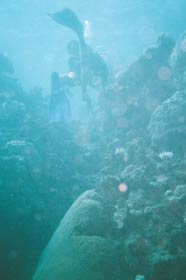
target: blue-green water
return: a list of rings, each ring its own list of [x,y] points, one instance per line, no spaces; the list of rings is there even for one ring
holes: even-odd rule
[[[153,3],[146,1],[92,1],[12,0],[8,1],[0,0],[0,33],[1,37],[0,54],[0,279],[5,280],[162,280],[186,280],[186,88],[186,63],[185,2],[167,0],[163,2],[158,0]]]

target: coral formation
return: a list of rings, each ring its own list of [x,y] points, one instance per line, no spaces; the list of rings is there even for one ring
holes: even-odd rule
[[[0,235],[1,244],[0,261],[4,268],[0,278],[9,280],[13,279],[28,280],[33,275],[34,280],[84,279],[167,280],[173,279],[178,280],[186,279],[185,263],[186,259],[186,185],[185,98],[184,81],[185,65],[179,66],[184,55],[184,35],[173,51],[174,40],[166,34],[162,34],[155,46],[149,49],[123,73],[122,73],[108,86],[107,91],[100,101],[104,106],[96,109],[98,114],[92,113],[93,117],[87,122],[81,120],[61,123],[50,123],[48,119],[48,100],[37,87],[27,93],[15,78],[10,62],[0,56],[0,63],[5,69],[0,71],[0,152],[0,193],[1,199],[0,208],[2,228]],[[35,266],[43,249],[44,251],[34,275]]]

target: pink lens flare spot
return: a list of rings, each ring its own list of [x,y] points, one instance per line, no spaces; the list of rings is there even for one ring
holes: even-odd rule
[[[126,184],[124,183],[120,183],[118,187],[118,190],[123,193],[125,193],[126,192],[128,188]]]

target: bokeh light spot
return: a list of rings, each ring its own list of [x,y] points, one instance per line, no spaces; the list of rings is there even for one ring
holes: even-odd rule
[[[34,220],[38,222],[40,222],[42,219],[42,215],[39,213],[35,213],[34,216]]]
[[[126,184],[124,183],[120,183],[118,187],[118,190],[123,193],[127,191],[128,188]]]
[[[151,60],[152,58],[152,54],[151,53],[147,51],[147,53],[146,51],[144,55],[147,60]]]
[[[170,68],[163,66],[159,68],[158,72],[158,76],[161,80],[165,80],[164,81],[169,79],[171,76],[171,72]]]
[[[184,123],[185,121],[185,116],[180,116],[179,115],[178,120],[180,123]]]

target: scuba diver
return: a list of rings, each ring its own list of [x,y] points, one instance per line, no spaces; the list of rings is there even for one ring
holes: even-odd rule
[[[51,76],[52,88],[52,92],[50,102],[49,114],[49,118],[51,122],[65,121],[67,119],[66,118],[70,116],[71,110],[70,102],[68,98],[69,88],[68,90],[67,84],[65,80],[65,76],[64,78],[60,78],[59,74],[57,72],[53,72]]]
[[[106,64],[102,57],[98,53],[93,51],[90,46],[86,45],[86,81],[85,81],[87,86],[96,87],[98,86],[103,88],[107,85],[109,72]],[[69,42],[67,46],[67,50],[70,56],[69,61],[68,59],[68,64],[71,72],[75,73],[76,76],[81,83],[81,63],[79,46],[78,41],[74,40],[73,40]]]
[[[95,52],[86,44],[84,36],[84,29],[83,25],[78,18],[75,13],[71,10],[66,8],[60,12],[54,14],[50,14],[51,18],[58,23],[71,29],[77,34],[78,41],[73,40],[69,42],[68,47],[67,45],[67,50],[70,55],[68,62],[70,70],[70,72],[67,76],[66,82],[69,87],[72,87],[76,85],[80,85],[82,90],[82,96],[84,101],[86,101],[87,105],[91,108],[91,102],[90,98],[87,94],[87,86],[96,87],[99,85],[100,87],[105,88],[106,84],[107,84],[109,72],[106,64],[102,57],[97,53]]]

